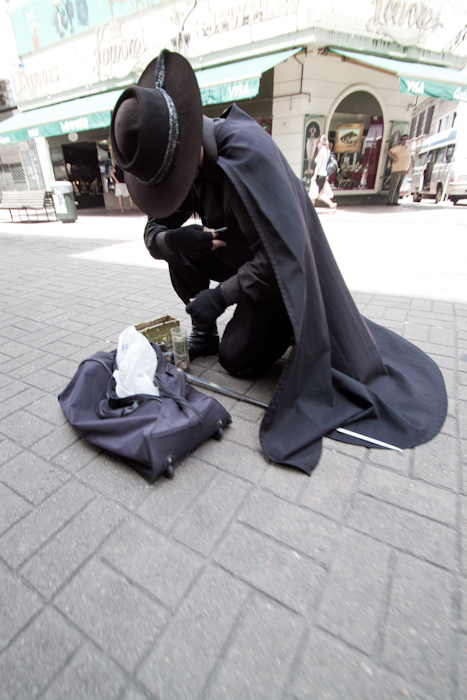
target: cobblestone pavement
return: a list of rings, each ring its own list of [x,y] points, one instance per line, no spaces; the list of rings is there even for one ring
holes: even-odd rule
[[[0,698],[28,700],[258,699],[305,700],[460,700],[467,697],[467,275],[465,209],[405,204],[390,215],[382,207],[343,209],[334,216],[319,212],[362,313],[406,336],[434,357],[444,373],[449,395],[449,414],[441,434],[429,444],[401,453],[361,448],[325,440],[322,458],[312,477],[269,463],[260,450],[257,431],[263,412],[257,407],[220,398],[234,418],[221,443],[210,440],[179,464],[173,482],[162,478],[152,486],[124,465],[84,442],[65,420],[56,399],[83,360],[98,350],[116,347],[119,332],[128,325],[167,313],[187,318],[172,290],[165,265],[152,261],[141,244],[142,216],[80,216],[76,224],[0,224]],[[194,362],[194,372],[267,402],[280,366],[255,383],[228,378],[213,357]],[[371,278],[375,264],[382,274]]]

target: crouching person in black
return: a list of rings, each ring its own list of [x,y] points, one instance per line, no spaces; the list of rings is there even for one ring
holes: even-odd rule
[[[192,358],[217,353],[222,367],[235,376],[263,371],[293,344],[261,424],[260,442],[269,459],[311,472],[319,458],[323,436],[359,445],[374,446],[379,440],[398,448],[411,447],[431,439],[441,429],[446,413],[446,392],[441,374],[435,363],[416,347],[395,334],[361,316],[342,277],[308,194],[269,134],[235,104],[218,119],[204,118],[197,81],[189,62],[179,54],[163,51],[145,70],[137,85],[124,91],[114,108],[111,129],[113,151],[134,202],[149,216],[143,237],[151,256],[168,261],[173,288],[185,304],[194,324],[188,347]],[[237,305],[220,341],[217,329],[217,318],[231,305]]]

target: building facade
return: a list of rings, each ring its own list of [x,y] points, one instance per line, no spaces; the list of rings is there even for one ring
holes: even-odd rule
[[[117,207],[109,174],[113,162],[108,132],[112,109],[122,89],[136,81],[146,65],[164,48],[181,51],[191,62],[198,78],[206,115],[218,116],[234,101],[268,130],[305,186],[309,186],[317,137],[324,132],[330,137],[340,168],[332,183],[337,195],[358,198],[379,197],[387,191],[389,172],[386,152],[409,129],[413,105],[423,96],[453,95],[456,90],[467,100],[467,79],[460,73],[466,62],[462,45],[452,41],[465,23],[464,4],[432,0],[417,2],[394,2],[390,0],[359,0],[352,4],[342,0],[330,0],[326,5],[302,0],[259,0],[243,2],[236,0],[114,0],[94,2],[87,0],[10,0],[6,5],[18,52],[9,75],[19,112],[0,123],[0,163],[12,149],[25,165],[22,183],[0,178],[0,189],[32,189],[41,181],[46,188],[56,179],[69,179],[73,184],[79,207],[100,206]]]

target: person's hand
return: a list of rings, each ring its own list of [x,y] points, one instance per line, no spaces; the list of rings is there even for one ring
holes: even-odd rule
[[[200,291],[197,295],[186,307],[186,312],[191,315],[194,325],[203,328],[207,328],[213,325],[217,319],[230,304],[220,284],[214,289],[208,289]]]
[[[226,245],[224,241],[217,239],[217,233],[213,229],[209,229],[200,225],[194,224],[195,225],[185,226],[175,229],[168,230],[165,235],[165,241],[167,246],[171,252],[193,258],[200,258],[208,254],[213,250],[221,246]]]

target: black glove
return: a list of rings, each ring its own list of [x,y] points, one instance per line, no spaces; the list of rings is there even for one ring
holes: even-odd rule
[[[203,231],[203,225],[194,225],[186,226],[175,229],[168,230],[165,235],[165,241],[167,246],[171,252],[193,258],[200,258],[206,255],[211,251],[213,239],[212,231]]]
[[[191,315],[194,325],[200,328],[208,328],[214,324],[216,320],[230,304],[230,303],[220,285],[214,289],[209,289],[203,290],[197,294],[196,298],[186,306],[186,311]]]

